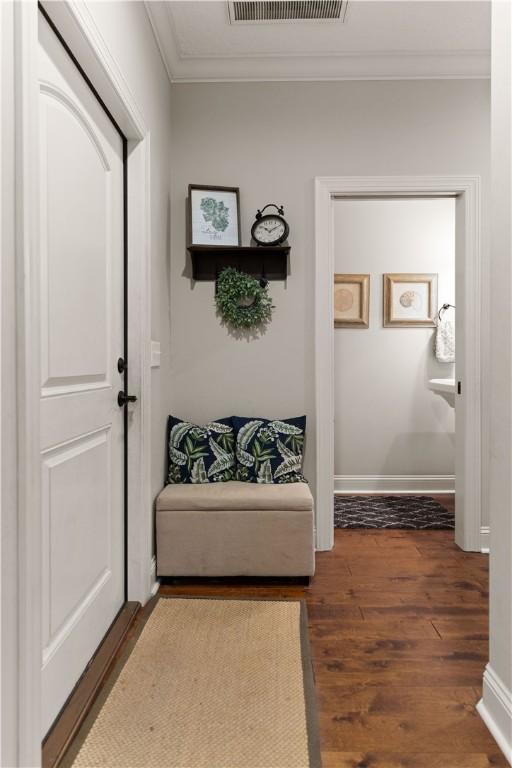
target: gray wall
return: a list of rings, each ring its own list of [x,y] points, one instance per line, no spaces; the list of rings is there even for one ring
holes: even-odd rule
[[[335,476],[360,475],[380,476],[393,475],[454,475],[455,413],[446,401],[426,387],[430,378],[454,377],[454,365],[437,362],[434,353],[433,328],[383,328],[383,273],[438,273],[438,306],[446,302],[455,304],[455,199],[441,198],[416,200],[338,200],[334,206],[335,272],[370,274],[370,329],[335,329]],[[454,320],[453,309],[448,316]]]
[[[172,88],[172,122],[171,275],[171,377],[169,384],[172,409],[179,416],[200,421],[233,413],[283,417],[306,413],[310,419],[305,474],[314,482],[314,349],[313,345],[314,289],[314,205],[313,180],[316,175],[482,174],[485,194],[489,171],[489,83],[485,81],[370,81],[329,83],[285,83],[175,84]],[[188,182],[240,186],[243,242],[247,244],[255,210],[271,200],[283,204],[291,227],[291,273],[287,281],[270,284],[276,308],[274,320],[263,337],[252,340],[233,338],[215,317],[213,283],[192,284],[185,246],[185,202]]]

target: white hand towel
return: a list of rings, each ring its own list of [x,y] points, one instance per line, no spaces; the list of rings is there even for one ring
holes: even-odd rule
[[[438,361],[444,363],[455,363],[455,323],[451,320],[446,320],[442,319],[438,324],[435,339],[435,353]]]

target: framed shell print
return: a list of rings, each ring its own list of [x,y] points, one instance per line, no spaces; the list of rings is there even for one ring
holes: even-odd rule
[[[383,321],[384,327],[434,327],[437,308],[437,292],[438,274],[404,274],[386,273],[384,277],[384,288]]]
[[[370,274],[334,274],[334,327],[339,328],[369,328],[369,306]]]

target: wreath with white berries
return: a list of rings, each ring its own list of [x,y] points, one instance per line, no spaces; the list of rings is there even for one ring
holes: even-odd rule
[[[215,300],[218,313],[225,322],[235,328],[242,328],[247,329],[266,324],[271,320],[273,307],[271,297],[268,292],[267,281],[257,279],[232,267],[225,267],[217,279],[217,290]]]

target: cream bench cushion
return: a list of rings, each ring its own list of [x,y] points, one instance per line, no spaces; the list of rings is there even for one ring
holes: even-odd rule
[[[157,510],[245,510],[249,509],[260,510],[313,510],[313,499],[307,483],[261,484],[233,481],[227,482],[196,484],[172,484],[165,487],[157,499]]]
[[[273,484],[255,484],[236,481],[229,481],[224,483],[167,485],[161,493],[156,502],[157,574],[163,576],[310,576],[314,573],[314,526],[313,499],[307,483]]]

